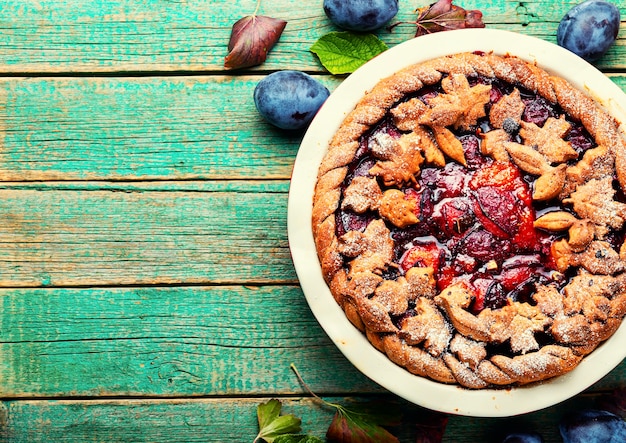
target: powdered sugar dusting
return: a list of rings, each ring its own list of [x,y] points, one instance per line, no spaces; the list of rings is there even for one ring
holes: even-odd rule
[[[488,384],[477,374],[481,362],[490,362],[512,378],[511,383],[522,384],[544,379],[563,373],[572,368],[582,357],[574,352],[586,352],[579,343],[582,336],[592,341],[591,350],[604,336],[599,332],[602,325],[592,322],[594,314],[598,319],[614,308],[607,301],[611,295],[599,295],[598,304],[582,303],[572,312],[565,313],[552,304],[532,314],[516,311],[513,319],[495,315],[498,325],[487,322],[470,311],[469,304],[463,306],[448,299],[449,306],[429,304],[427,309],[419,305],[427,299],[422,293],[412,298],[407,306],[397,303],[390,292],[375,292],[385,281],[397,281],[404,271],[396,272],[394,245],[388,228],[395,224],[378,214],[374,220],[365,222],[358,235],[359,244],[344,244],[344,269],[350,269],[344,296],[362,300],[359,313],[368,331],[393,332],[404,339],[403,351],[407,357],[391,360],[405,362],[410,371],[448,382],[452,374],[458,383],[469,388],[481,388]],[[556,96],[552,97],[574,120],[578,119],[593,137],[615,142],[615,121],[596,111],[588,115],[589,98],[571,87],[561,79],[552,77],[539,69],[513,58],[502,58],[492,55],[463,54],[459,57],[446,57],[404,69],[401,73],[383,80],[367,94],[348,117],[331,142],[331,163],[345,162],[347,151],[338,151],[342,145],[359,146],[359,138],[367,134],[371,154],[378,163],[395,157],[398,145],[397,127],[393,135],[386,131],[370,133],[371,123],[387,113],[392,106],[399,106],[395,118],[404,118],[407,123],[406,131],[413,130],[408,113],[398,105],[404,94],[424,85],[434,85],[454,73],[472,75],[493,71],[499,79],[544,91],[554,90]],[[596,230],[593,235],[601,236],[610,229],[622,227],[626,216],[626,205],[614,201],[612,191],[608,189],[603,200],[583,199],[587,183],[575,183],[568,195],[576,213],[581,218],[606,227],[606,231]],[[380,211],[380,187],[376,191],[370,186],[377,178],[359,177],[344,188],[342,206],[358,214]],[[623,266],[588,269],[593,272],[612,274],[625,270]],[[555,332],[553,344],[540,347],[536,335],[541,334],[543,344]],[[597,241],[591,251],[598,259],[605,258]],[[586,323],[576,330],[571,319],[580,315]],[[398,183],[381,182],[382,188],[398,187]],[[513,308],[517,302],[510,302],[509,307]],[[487,355],[495,351],[500,355]],[[620,147],[625,145],[620,137]],[[580,209],[590,202],[591,206]]]
[[[390,158],[393,153],[396,142],[396,138],[392,136],[388,133],[383,131],[375,133],[370,141],[369,147],[376,156],[382,159],[386,159]]]

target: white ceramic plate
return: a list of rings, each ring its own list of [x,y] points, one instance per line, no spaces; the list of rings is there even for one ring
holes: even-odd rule
[[[312,201],[318,168],[325,154],[329,141],[345,117],[354,107],[359,99],[379,81],[408,65],[448,54],[470,51],[481,51],[515,55],[531,62],[570,81],[576,87],[591,94],[614,116],[621,122],[626,122],[626,95],[609,79],[594,67],[563,48],[539,39],[505,31],[486,29],[467,29],[437,33],[409,40],[390,49],[364,65],[342,82],[331,95],[313,121],[304,137],[296,159],[291,183],[288,208],[288,237],[297,275],[311,310],[327,334],[353,365],[372,380],[401,397],[421,406],[443,412],[461,415],[491,417],[516,415],[548,407],[576,395],[604,376],[620,363],[626,355],[626,322],[611,338],[583,360],[576,369],[565,375],[537,385],[508,389],[471,390],[439,383],[413,375],[395,364],[371,345],[362,333],[353,327],[333,298],[323,279],[313,240],[311,223]]]

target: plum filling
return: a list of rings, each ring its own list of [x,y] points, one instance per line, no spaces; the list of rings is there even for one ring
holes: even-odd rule
[[[551,284],[561,288],[566,282],[566,277],[557,272],[550,252],[552,244],[563,235],[536,229],[534,223],[538,214],[555,209],[568,211],[556,200],[539,203],[532,200],[534,178],[520,170],[514,163],[497,161],[481,153],[482,134],[493,130],[488,118],[481,118],[475,126],[465,131],[452,131],[462,145],[466,161],[466,166],[448,159],[444,167],[433,167],[425,163],[413,183],[402,188],[407,199],[415,199],[418,222],[402,229],[387,223],[394,244],[394,266],[385,271],[385,279],[394,279],[404,274],[412,267],[433,267],[439,291],[460,280],[470,286],[475,296],[469,309],[475,314],[486,308],[499,308],[512,301],[534,303],[532,296],[537,284]],[[573,121],[558,106],[517,85],[511,85],[499,80],[477,77],[469,80],[471,84],[488,83],[492,86],[487,109],[515,88],[520,89],[525,108],[522,120],[542,126],[548,118],[565,117],[572,127],[564,138],[580,156],[596,144],[579,122]],[[370,147],[372,140],[383,134],[387,137],[400,137],[403,132],[394,126],[392,117],[386,117],[362,137],[354,160],[349,166],[343,189],[345,190],[355,177],[371,177],[369,171],[378,161]],[[339,237],[352,230],[364,231],[371,220],[378,216],[375,211],[356,213],[348,209],[337,209],[336,233]],[[414,96],[425,102],[440,92],[436,84]],[[504,128],[516,138],[519,128]],[[383,192],[387,187],[379,180]]]

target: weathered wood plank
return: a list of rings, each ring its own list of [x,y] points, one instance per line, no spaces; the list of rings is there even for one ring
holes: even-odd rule
[[[252,442],[258,431],[256,406],[269,398],[226,399],[129,400],[67,401],[4,401],[0,408],[0,419],[3,425],[0,431],[0,442],[7,443],[63,443],[102,442],[110,443],[161,442],[165,443]],[[536,431],[543,435],[545,443],[562,443],[558,429],[558,421],[569,410],[594,405],[594,397],[583,396],[548,409],[518,417],[493,419],[450,416],[442,443],[500,442],[506,433],[514,431]],[[280,398],[283,404],[282,413],[296,415],[302,419],[303,432],[323,438],[332,418],[332,410],[324,408],[309,398]],[[404,411],[403,424],[390,429],[403,443],[415,442],[414,423],[428,420],[432,413],[400,401]],[[327,400],[349,405],[355,398],[332,397]]]
[[[219,77],[122,78],[77,79],[73,78],[39,79],[0,78],[0,180],[122,180],[217,178],[289,178],[302,134],[279,130],[264,122],[257,112],[253,100],[253,90],[260,77]],[[322,79],[331,89],[340,79]]]
[[[302,134],[278,130],[262,120],[255,108],[252,97],[259,76],[219,77],[88,78],[6,78],[0,79],[0,181],[85,180],[268,179],[289,179]],[[341,79],[318,76],[331,89],[338,85]],[[626,75],[611,75],[613,80],[626,91]]]
[[[314,391],[324,395],[343,393],[359,394],[385,392],[357,371],[340,353],[311,315],[301,290],[296,286],[231,286],[139,288],[0,289],[0,398],[141,396],[145,397],[287,395],[300,394],[304,391],[289,367],[294,362]],[[593,388],[598,390],[618,387],[626,374],[625,362]]]
[[[311,315],[301,290],[296,286],[273,286],[263,287],[220,286],[214,287],[0,290],[0,398],[91,396],[221,396],[299,394],[304,391],[289,366],[294,362],[313,389],[320,393],[379,392],[384,391],[358,372],[340,353]]]
[[[60,286],[219,283],[233,282],[242,284],[296,282],[287,240],[286,217],[288,181],[277,181],[255,185],[237,184],[238,188],[228,182],[215,182],[212,190],[207,191],[188,189],[184,191],[167,190],[145,192],[138,186],[111,188],[99,191],[92,183],[81,190],[56,189],[44,184],[35,189],[0,189],[0,213],[2,217],[0,228],[0,286]]]
[[[244,15],[252,14],[257,0],[220,0],[208,2],[203,0],[171,1],[129,0],[102,1],[76,0],[69,2],[57,2],[49,0],[6,0],[0,10],[0,72],[112,72],[135,71],[221,71],[232,24]],[[268,60],[260,69],[281,69],[285,67],[321,72],[321,67],[309,48],[316,39],[335,28],[324,15],[320,2],[301,2],[296,9],[290,0],[263,2],[259,12],[289,21],[284,33]],[[466,0],[461,5],[468,9],[482,9],[487,26],[521,32],[554,41],[558,22],[566,11],[578,2],[574,0],[538,0],[526,2]],[[626,67],[626,33],[622,29],[619,42],[599,64],[604,68]],[[401,25],[392,34],[384,30],[378,33],[390,46],[411,38],[415,27]],[[396,21],[409,21],[415,18],[414,9],[430,4],[430,0],[401,1]],[[626,16],[626,10],[622,9],[622,16]]]

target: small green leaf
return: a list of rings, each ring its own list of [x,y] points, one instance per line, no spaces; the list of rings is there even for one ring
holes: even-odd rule
[[[261,430],[258,436],[269,443],[273,443],[278,436],[285,434],[297,433],[301,430],[300,423],[301,425],[301,420],[293,415],[289,414],[290,415],[282,415],[278,417]]]
[[[301,420],[293,415],[280,415],[282,404],[278,399],[272,399],[257,406],[257,414],[260,431],[254,441],[261,439],[269,443],[274,443],[276,438],[284,434],[291,434],[300,432],[301,428]]]
[[[295,434],[288,434],[277,437],[274,441],[274,443],[323,443],[323,440],[317,437],[309,435]]]
[[[257,415],[260,429],[262,429],[269,425],[272,421],[279,417],[282,405],[280,401],[276,399],[272,399],[267,402],[257,405]]]
[[[376,36],[372,34],[359,34],[348,32],[330,32],[317,40],[312,46],[310,50],[317,55],[323,66],[332,74],[341,74],[352,73],[359,67],[377,55],[388,49],[387,45]]]
[[[260,430],[254,441],[261,439],[269,443],[273,443],[276,438],[284,434],[290,434],[300,432],[301,428],[301,420],[293,415],[280,415],[282,404],[277,399],[272,399],[266,403],[260,404],[257,408],[257,413]]]

